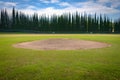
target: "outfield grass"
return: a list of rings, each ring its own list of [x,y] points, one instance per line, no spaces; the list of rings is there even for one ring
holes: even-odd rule
[[[2,34],[1,32],[0,37],[0,80],[120,80],[120,36],[118,33],[117,35],[113,34],[66,34],[53,34],[55,35],[49,34]],[[90,40],[104,42],[111,44],[112,46],[110,47],[98,49],[83,50],[79,50],[63,51],[65,50],[60,51],[48,50],[49,51],[32,50],[28,49],[16,48],[12,47],[12,45],[20,42],[24,42],[29,41],[43,39],[47,39],[49,38],[73,38],[77,39]]]

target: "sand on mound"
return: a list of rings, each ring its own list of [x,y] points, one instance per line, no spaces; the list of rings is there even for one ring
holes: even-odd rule
[[[54,39],[40,40],[28,42],[18,43],[12,46],[19,48],[36,49],[34,50],[76,50],[87,49],[100,48],[109,47],[110,45],[106,43],[99,42],[93,41],[82,40],[72,39],[65,39],[61,38],[63,39]]]

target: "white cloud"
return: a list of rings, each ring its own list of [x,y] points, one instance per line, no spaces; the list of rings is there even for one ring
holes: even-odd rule
[[[59,5],[63,7],[72,6],[72,5],[67,2],[62,2],[57,5]]]
[[[23,13],[31,15],[35,13],[35,12],[39,14],[37,15],[49,15],[49,16],[54,14],[59,15],[61,15],[64,11],[60,9],[56,9],[52,7],[49,7],[47,8],[34,10],[29,8],[23,9],[19,9],[19,11],[23,12]]]
[[[55,9],[52,7],[47,7],[49,8],[42,9],[38,11],[39,16],[40,15],[44,14],[49,15],[58,14],[56,15],[61,15],[62,13],[60,10],[56,9]]]
[[[29,9],[36,9],[38,7],[31,5],[30,5],[26,8]]]
[[[58,0],[51,0],[51,3],[58,3],[60,1]]]
[[[27,2],[31,0],[22,0]]]
[[[3,7],[8,7],[15,6],[18,4],[14,2],[8,2],[0,1],[0,5],[5,6]]]
[[[120,7],[120,3],[115,3],[110,6],[113,8],[115,8]]]
[[[105,3],[114,2],[112,3],[116,2],[119,2],[119,0],[99,0],[97,1],[101,3]]]
[[[50,3],[50,1],[48,0],[39,0],[43,3]]]
[[[99,0],[96,2],[105,6],[108,2],[112,8],[116,8],[120,6],[120,0]]]
[[[60,1],[58,0],[40,0],[40,2],[48,4],[49,3],[58,3]]]
[[[85,10],[87,12],[92,12],[96,13],[94,12],[98,13],[107,14],[120,13],[120,10],[114,9],[116,8],[108,7],[99,3],[96,3],[92,1],[87,1],[89,2],[84,2],[76,3],[75,5],[80,8]]]
[[[106,3],[110,2],[110,0],[98,0],[99,3]]]
[[[26,9],[21,9],[21,11],[27,14],[34,14],[32,13],[36,12],[40,15],[44,14],[48,15],[52,15],[55,14],[60,15],[64,13],[70,13],[68,12],[75,13],[77,11],[81,13],[84,13],[85,12],[89,14],[95,14],[93,13],[101,14],[99,13],[103,14],[107,14],[108,15],[120,13],[120,10],[114,9],[116,8],[108,7],[104,6],[98,3],[96,3],[92,1],[87,1],[89,2],[80,2],[71,4],[66,2],[59,2],[59,4],[57,5],[64,6],[65,6],[65,8],[59,9],[57,9],[53,7],[42,8],[38,8],[34,6],[30,5],[31,6],[26,7]]]
[[[31,9],[27,9],[29,8],[25,9],[20,9],[18,10],[26,14],[33,15],[35,13],[33,12],[37,12],[35,10]]]

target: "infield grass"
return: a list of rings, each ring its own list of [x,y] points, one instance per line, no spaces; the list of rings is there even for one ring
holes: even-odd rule
[[[120,35],[118,34],[5,34],[1,33],[0,36],[0,80],[120,80]],[[80,50],[49,50],[45,51],[37,50],[25,49],[19,48],[15,48],[11,45],[21,42],[23,42],[37,40],[43,39],[47,39],[49,38],[67,38],[87,40],[97,41],[104,42],[111,44],[112,46],[110,47],[98,49]]]

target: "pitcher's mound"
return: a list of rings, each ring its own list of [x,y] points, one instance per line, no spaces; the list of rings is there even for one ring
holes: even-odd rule
[[[101,48],[111,46],[109,44],[100,42],[90,41],[84,40],[70,39],[48,39],[46,40],[41,40],[29,42],[18,43],[18,44],[13,45],[14,47],[23,48],[31,49],[42,50],[75,50],[86,49]]]

